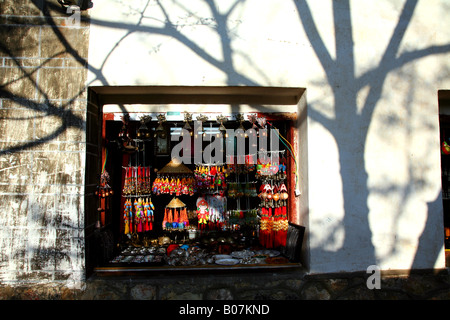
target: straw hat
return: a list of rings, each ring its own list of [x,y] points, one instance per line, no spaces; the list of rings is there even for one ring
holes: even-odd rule
[[[186,166],[182,163],[181,163],[179,159],[175,158],[174,158],[160,170],[159,169],[158,173],[163,174],[192,174],[192,171]]]
[[[165,207],[168,208],[179,208],[187,206],[182,202],[182,201],[175,197],[169,202],[169,204]]]

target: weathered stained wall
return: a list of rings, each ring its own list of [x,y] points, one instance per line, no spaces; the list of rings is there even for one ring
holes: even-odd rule
[[[0,1],[0,8],[0,231],[0,281],[7,283],[61,281],[70,284],[84,278],[84,171],[86,154],[85,133],[86,95],[85,87],[89,31],[87,22],[81,20],[78,28],[70,24],[66,14],[56,1]]]

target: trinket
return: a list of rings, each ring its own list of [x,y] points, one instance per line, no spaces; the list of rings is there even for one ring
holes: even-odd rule
[[[163,230],[174,229],[183,229],[189,227],[189,221],[187,215],[186,205],[182,201],[175,197],[169,202],[169,203],[166,207],[162,224]]]

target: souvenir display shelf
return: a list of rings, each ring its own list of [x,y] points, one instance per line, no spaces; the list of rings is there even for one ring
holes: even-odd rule
[[[121,189],[119,193],[122,198],[119,240],[112,256],[96,268],[96,272],[105,272],[125,270],[169,270],[183,268],[194,270],[212,269],[217,268],[222,269],[299,267],[298,260],[287,253],[289,223],[288,218],[288,199],[287,160],[289,147],[274,151],[263,151],[269,160],[273,158],[272,153],[277,153],[276,164],[269,161],[262,163],[257,154],[245,154],[245,164],[238,164],[236,159],[227,159],[227,163],[201,163],[186,165],[172,159],[166,163],[158,170],[148,163],[154,161],[138,146],[132,149],[130,141],[143,142],[138,139],[128,139],[124,151],[130,158],[127,166],[122,166],[123,171]],[[124,132],[126,121],[120,136],[130,136]]]

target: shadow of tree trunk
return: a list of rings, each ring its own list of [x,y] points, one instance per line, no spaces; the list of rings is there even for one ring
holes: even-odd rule
[[[328,255],[330,261],[340,258],[356,262],[361,266],[366,265],[376,264],[375,248],[371,240],[372,234],[368,219],[369,211],[367,202],[369,197],[368,180],[368,174],[365,168],[365,159],[364,154],[369,128],[376,105],[381,98],[383,85],[389,73],[416,59],[428,55],[450,51],[449,45],[431,47],[421,50],[399,54],[399,48],[418,2],[417,0],[407,0],[404,4],[396,26],[381,60],[379,65],[358,77],[355,74],[355,59],[353,55],[353,47],[350,1],[333,1],[333,10],[336,52],[336,59],[329,53],[320,35],[308,4],[306,0],[294,0],[302,24],[308,38],[326,74],[327,80],[332,89],[334,100],[335,119],[326,118],[316,111],[311,110],[311,118],[322,124],[333,136],[338,148],[340,171],[343,190],[344,212],[343,225],[345,232],[345,238],[341,249],[337,253],[323,252]],[[357,96],[359,91],[366,86],[370,88],[361,112],[357,110]]]

